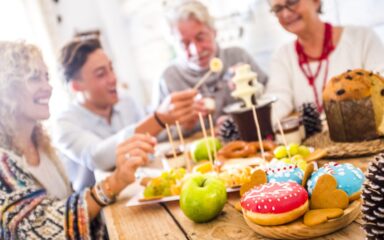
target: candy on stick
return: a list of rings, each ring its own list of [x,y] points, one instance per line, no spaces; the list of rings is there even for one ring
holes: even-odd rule
[[[212,58],[210,61],[210,68],[208,72],[200,79],[194,87],[193,89],[197,90],[209,77],[212,73],[218,73],[222,71],[223,66],[222,61],[218,58]]]

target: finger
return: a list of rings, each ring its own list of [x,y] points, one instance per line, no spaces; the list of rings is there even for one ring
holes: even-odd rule
[[[136,134],[131,137],[125,140],[122,144],[129,144],[133,142],[139,141],[146,142],[150,144],[155,145],[157,142],[156,138],[155,138],[152,136],[145,134]]]
[[[178,109],[192,106],[194,105],[194,101],[192,100],[185,100],[181,101],[174,101],[172,104],[171,108],[176,109]]]
[[[132,157],[140,157],[148,159],[148,153],[139,149],[136,149],[132,150],[130,153],[129,151],[129,156]]]
[[[118,155],[120,154],[124,154],[129,153],[133,150],[136,149],[140,149],[148,153],[154,153],[154,145],[150,144],[149,144],[146,142],[139,141],[135,141],[128,144],[120,145],[119,146],[116,151]]]
[[[186,90],[172,93],[171,96],[172,101],[176,101],[183,100],[192,99],[197,95],[197,91],[193,89],[188,89]]]

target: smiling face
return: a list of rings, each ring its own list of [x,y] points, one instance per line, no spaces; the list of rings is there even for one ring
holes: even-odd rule
[[[281,10],[275,13],[277,18],[284,29],[294,34],[299,35],[307,30],[308,26],[315,20],[319,19],[318,12],[321,5],[321,0],[270,0],[271,9],[279,9]],[[286,6],[285,8],[281,8],[281,6]]]
[[[48,77],[48,73],[47,68],[42,59],[40,57],[36,62],[32,68],[35,68],[28,77],[23,85],[19,87],[17,91],[18,97],[17,107],[16,111],[17,119],[22,122],[25,121],[34,121],[32,122],[48,119],[50,115],[48,103],[52,92],[52,88],[49,83]]]
[[[176,34],[181,44],[184,55],[188,63],[192,64],[200,68],[207,68],[209,65],[210,59],[216,55],[217,47],[216,48],[215,38],[216,34],[214,30],[205,24],[199,21],[192,17],[185,19],[183,19],[177,22],[176,27]]]
[[[81,69],[78,77],[72,82],[74,90],[82,93],[86,103],[96,108],[104,108],[113,106],[118,100],[116,85],[116,78],[111,61],[110,60],[103,50],[99,48],[88,55],[85,63]]]

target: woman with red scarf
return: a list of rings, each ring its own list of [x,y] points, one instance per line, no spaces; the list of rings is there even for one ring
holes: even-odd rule
[[[316,104],[318,110],[322,113],[322,92],[327,81],[332,77],[349,69],[362,68],[373,71],[384,73],[384,46],[376,34],[370,28],[353,26],[334,26],[321,20],[319,16],[321,12],[321,0],[269,0],[271,7],[271,12],[275,14],[283,28],[297,37],[295,41],[287,44],[278,49],[272,58],[270,72],[270,80],[267,86],[267,93],[276,96],[278,100],[273,109],[274,119],[279,119],[288,115],[293,111],[297,110],[305,103],[311,102]]]

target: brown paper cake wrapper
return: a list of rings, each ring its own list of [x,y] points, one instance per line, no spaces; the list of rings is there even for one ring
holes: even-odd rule
[[[324,101],[324,109],[326,114],[329,130],[331,140],[338,142],[354,142],[374,139],[380,137],[377,133],[373,105],[370,98],[366,98],[361,100],[335,101]]]

